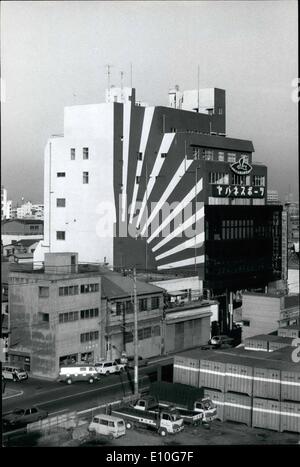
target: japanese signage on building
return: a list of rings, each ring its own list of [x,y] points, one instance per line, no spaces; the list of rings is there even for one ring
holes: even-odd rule
[[[264,198],[265,194],[265,187],[248,186],[238,185],[212,185],[212,196],[217,197],[243,198]]]
[[[239,160],[239,161],[234,163],[230,166],[231,168],[236,174],[241,175],[245,175],[249,174],[252,170],[252,166],[248,163],[244,155]]]

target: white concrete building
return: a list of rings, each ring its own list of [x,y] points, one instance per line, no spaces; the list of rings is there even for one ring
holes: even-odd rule
[[[12,216],[12,201],[7,199],[7,191],[2,185],[1,188],[1,220],[6,219],[10,219]]]
[[[278,191],[276,190],[270,190],[268,188],[267,193],[267,203],[270,204],[280,204]]]

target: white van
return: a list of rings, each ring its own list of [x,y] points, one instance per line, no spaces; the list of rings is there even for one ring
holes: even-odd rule
[[[125,423],[123,419],[108,415],[101,414],[99,415],[95,415],[92,420],[88,428],[88,430],[92,433],[108,436],[112,438],[117,438],[126,434]]]
[[[61,366],[59,373],[58,381],[66,382],[67,384],[71,384],[77,381],[87,381],[91,384],[100,379],[99,377],[99,373],[94,366],[88,365],[89,366],[79,365],[72,366]]]
[[[15,366],[5,365],[2,368],[2,376],[6,379],[8,380],[19,381],[28,379],[28,374],[25,370]]]

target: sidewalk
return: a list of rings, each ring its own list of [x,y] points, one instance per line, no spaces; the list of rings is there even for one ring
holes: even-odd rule
[[[2,395],[2,399],[8,399],[10,398],[19,396],[23,394],[23,391],[21,390],[17,390],[5,387],[5,391]]]

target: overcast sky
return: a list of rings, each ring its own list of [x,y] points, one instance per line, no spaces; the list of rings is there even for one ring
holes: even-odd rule
[[[120,85],[120,71],[124,71],[124,85],[130,85],[130,62],[133,68],[133,85],[137,91],[137,99],[156,105],[168,105],[168,89],[178,83],[181,90],[197,88],[197,66],[200,65],[200,87],[218,87],[226,90],[227,119],[227,136],[252,140],[255,148],[254,159],[268,164],[269,188],[278,189],[282,199],[290,188],[296,201],[298,193],[298,159],[297,104],[292,100],[293,82],[298,76],[297,22],[297,2],[293,0],[276,1],[84,1],[1,1],[1,28],[2,114],[2,183],[8,190],[8,196],[16,203],[23,196],[33,202],[43,202],[43,153],[47,138],[52,134],[63,133],[63,106],[103,102],[107,81],[105,64],[112,64],[111,84]]]

